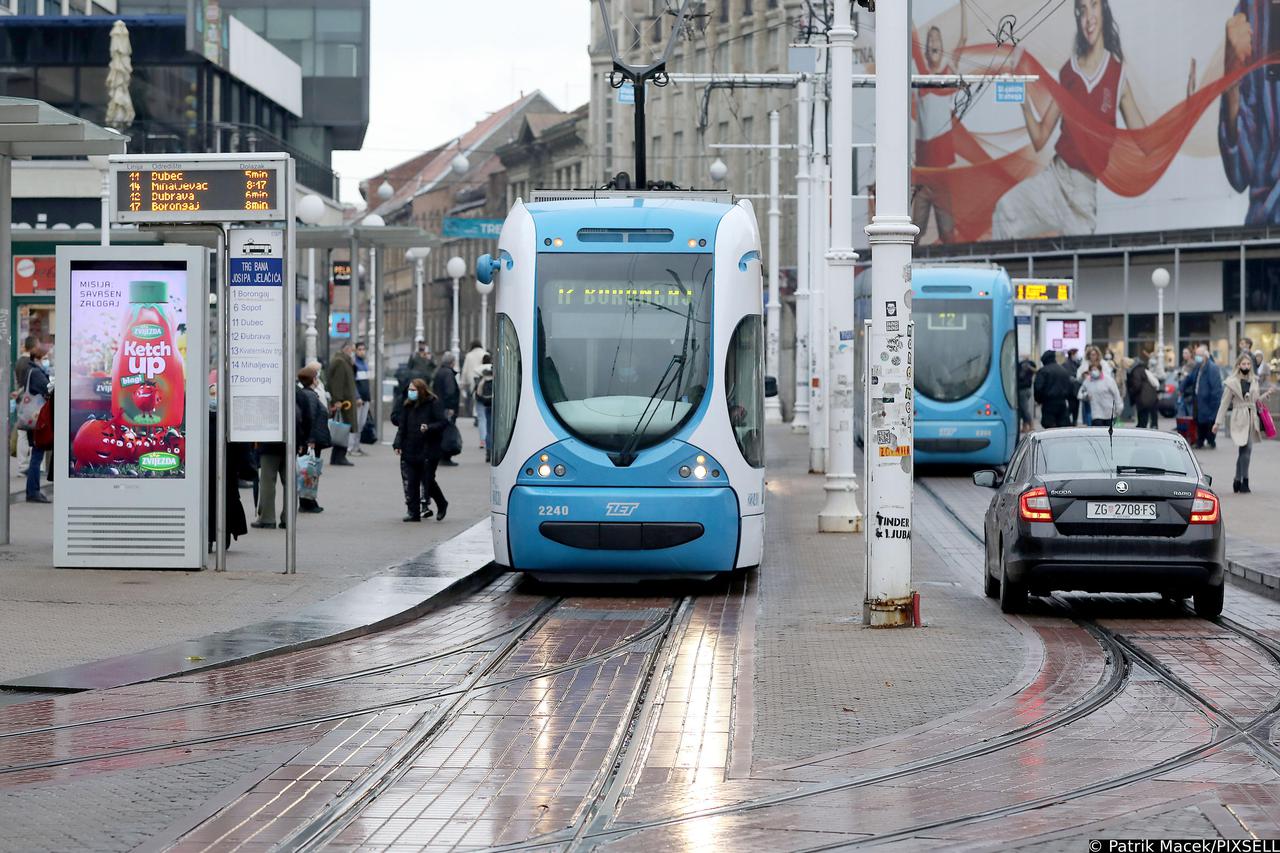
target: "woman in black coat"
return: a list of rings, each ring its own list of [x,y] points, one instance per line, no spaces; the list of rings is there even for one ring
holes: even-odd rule
[[[436,472],[442,455],[440,446],[442,434],[449,421],[443,402],[431,392],[422,378],[414,378],[409,386],[393,446],[399,456],[407,509],[406,522],[418,522],[423,515],[421,495],[425,484],[428,497],[435,502],[437,520],[445,520],[448,504],[436,480]],[[432,512],[428,509],[425,514],[429,518]]]
[[[298,456],[313,453],[322,459],[322,451],[331,446],[328,422],[328,413],[315,390],[318,371],[309,365],[299,370],[296,397],[298,416],[296,439]],[[303,498],[299,497],[299,511],[305,513],[321,513],[323,509],[315,498]]]

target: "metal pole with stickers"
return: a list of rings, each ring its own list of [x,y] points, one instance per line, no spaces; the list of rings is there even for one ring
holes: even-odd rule
[[[211,452],[215,453],[215,523],[212,535],[215,571],[226,571],[228,476],[228,442],[283,445],[281,464],[285,498],[280,522],[285,529],[285,574],[296,572],[296,446],[294,404],[295,301],[294,264],[296,237],[294,222],[294,161],[286,153],[192,154],[169,158],[133,155],[111,157],[111,209],[114,222],[217,229],[215,298],[217,325],[213,399],[217,411]]]

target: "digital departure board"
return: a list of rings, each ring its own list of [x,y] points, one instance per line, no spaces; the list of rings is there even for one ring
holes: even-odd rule
[[[163,161],[133,157],[111,158],[114,220],[118,222],[200,222],[269,221],[284,219],[288,161],[286,155],[263,155],[262,161],[250,160],[239,155],[192,155],[181,160]]]
[[[1044,304],[1044,303],[1059,304],[1071,303],[1073,281],[1066,279],[1013,279],[1016,302]]]

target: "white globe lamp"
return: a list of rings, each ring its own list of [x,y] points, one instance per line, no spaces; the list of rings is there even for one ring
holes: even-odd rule
[[[718,158],[709,166],[709,174],[712,180],[716,182],[720,182],[724,181],[728,174],[728,167],[723,160]]]
[[[305,196],[297,203],[297,216],[305,225],[318,225],[324,216],[326,211],[325,203],[319,195],[313,193]]]

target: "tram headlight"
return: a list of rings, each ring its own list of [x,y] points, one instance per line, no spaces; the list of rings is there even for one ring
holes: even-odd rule
[[[545,478],[550,476],[551,472],[551,466],[546,463],[542,463],[537,470],[539,476]]]
[[[701,480],[706,478],[707,470],[705,466],[699,463],[693,470],[693,474],[695,478]]]
[[[686,479],[690,476],[692,472],[690,467],[686,465],[680,467],[678,472],[681,477]]]
[[[559,477],[563,477],[566,472],[566,467],[562,464],[557,464],[554,468],[554,473]]]

